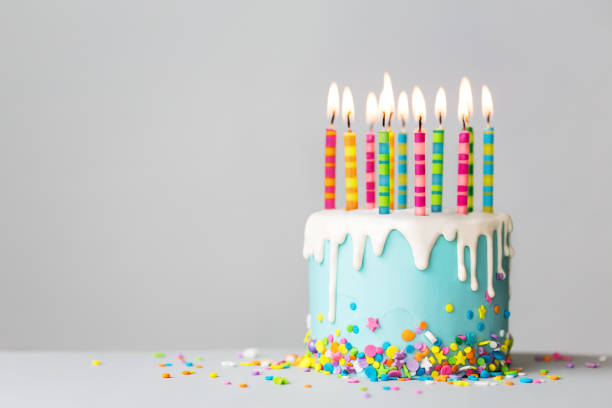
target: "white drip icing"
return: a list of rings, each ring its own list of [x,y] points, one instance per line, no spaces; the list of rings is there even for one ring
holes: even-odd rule
[[[416,268],[423,270],[428,267],[431,251],[440,234],[449,242],[457,239],[458,279],[464,282],[467,278],[464,256],[464,249],[468,246],[470,257],[470,288],[475,292],[479,287],[476,272],[476,254],[479,235],[485,236],[487,245],[487,293],[492,299],[495,295],[493,284],[493,232],[497,231],[497,270],[505,278],[506,274],[502,267],[501,249],[506,257],[515,254],[509,243],[509,236],[513,229],[512,220],[508,215],[501,213],[488,213],[474,212],[467,215],[462,215],[452,212],[436,213],[425,216],[414,216],[412,209],[397,210],[387,215],[379,215],[377,210],[325,210],[314,213],[307,219],[303,255],[307,259],[312,255],[317,263],[323,262],[325,241],[329,241],[329,300],[328,321],[335,322],[337,268],[338,248],[346,239],[347,235],[351,235],[353,246],[353,268],[357,270],[361,269],[366,241],[369,236],[374,255],[381,256],[388,236],[393,229],[399,231],[408,242],[412,250]]]

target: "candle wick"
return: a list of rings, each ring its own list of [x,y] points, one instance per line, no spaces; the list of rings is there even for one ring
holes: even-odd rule
[[[332,114],[331,118],[331,122],[330,124],[333,129],[334,120],[335,120],[336,111],[333,111]]]
[[[439,117],[439,122],[441,128],[442,126],[442,115],[440,112]]]
[[[385,127],[385,120],[386,112],[383,111],[382,118],[382,126],[384,130]]]
[[[462,116],[462,123],[463,131],[467,130],[466,129],[466,123],[465,116]]]
[[[422,116],[419,116],[418,125],[419,132],[421,132],[422,126]]]
[[[349,131],[351,130],[350,115],[350,111],[347,115],[347,124]]]
[[[490,121],[491,115],[489,112],[487,115],[487,126],[490,127]]]
[[[402,128],[405,128],[406,122],[404,116],[401,116]]]
[[[388,127],[389,129],[391,125],[391,121],[393,113],[393,112],[390,112],[389,114],[388,123]]]

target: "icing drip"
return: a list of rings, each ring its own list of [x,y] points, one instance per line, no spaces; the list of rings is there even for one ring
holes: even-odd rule
[[[329,242],[330,271],[329,276],[329,300],[328,321],[335,322],[337,266],[339,246],[346,240],[347,235],[351,236],[353,244],[353,268],[358,271],[362,266],[366,237],[370,238],[373,251],[376,256],[381,256],[388,236],[392,230],[400,231],[411,247],[416,267],[421,270],[428,268],[431,251],[440,234],[448,241],[457,240],[458,279],[464,282],[467,278],[464,255],[465,247],[468,247],[470,258],[470,289],[476,291],[479,286],[476,274],[476,254],[479,235],[485,236],[487,248],[487,293],[492,299],[495,295],[493,284],[493,232],[497,232],[497,271],[505,279],[506,274],[502,267],[501,250],[505,256],[512,256],[514,252],[509,243],[509,236],[513,229],[512,219],[507,214],[474,212],[464,215],[452,212],[434,213],[426,217],[414,216],[411,209],[395,211],[391,214],[379,215],[377,209],[344,211],[340,210],[325,210],[314,213],[307,219],[303,254],[306,259],[313,256],[317,263],[323,263],[325,241]]]

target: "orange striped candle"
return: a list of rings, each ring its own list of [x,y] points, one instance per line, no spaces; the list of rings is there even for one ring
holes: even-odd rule
[[[333,81],[329,88],[327,106],[327,116],[330,121],[330,127],[326,131],[325,165],[324,196],[325,209],[335,209],[336,155],[336,132],[333,125],[339,106],[339,91],[336,83]]]

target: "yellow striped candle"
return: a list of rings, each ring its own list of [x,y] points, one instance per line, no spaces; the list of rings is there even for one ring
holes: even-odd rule
[[[346,210],[353,210],[358,208],[358,193],[357,180],[356,157],[356,150],[355,135],[351,130],[351,120],[354,120],[354,104],[352,94],[349,87],[345,87],[343,92],[342,103],[342,117],[346,118],[348,130],[344,135],[345,169],[346,201]]]
[[[487,86],[483,86],[482,91],[482,97],[481,102],[483,115],[486,119],[487,127],[484,131],[483,138],[483,212],[493,213],[494,184],[493,182],[494,174],[494,128],[490,125],[490,120],[493,113],[493,106],[491,94]]]
[[[389,197],[390,209],[394,211],[395,204],[394,206],[395,199],[394,201],[395,181],[395,133],[389,129]]]

